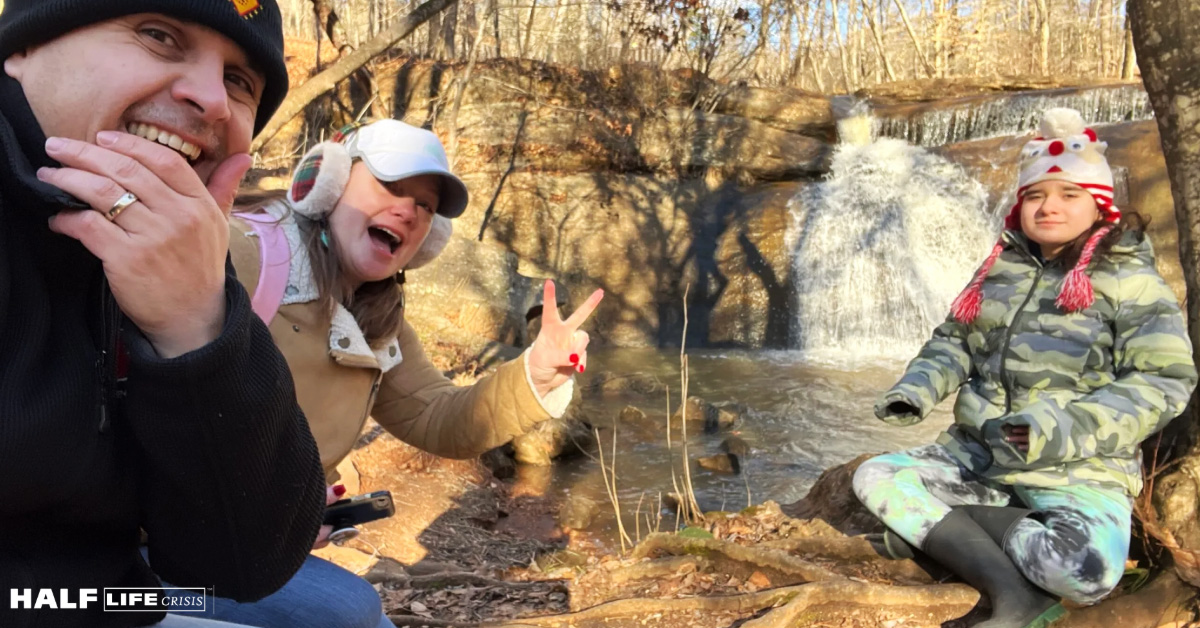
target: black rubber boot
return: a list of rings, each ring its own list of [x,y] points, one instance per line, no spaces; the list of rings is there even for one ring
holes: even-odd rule
[[[1066,613],[1059,601],[1035,586],[1024,577],[988,532],[974,520],[965,509],[953,509],[950,514],[937,523],[928,534],[922,549],[925,554],[960,577],[989,598],[993,610],[989,620],[976,624],[976,628],[1043,628]]]
[[[964,505],[951,508],[965,511],[979,526],[983,528],[1000,548],[1004,549],[1008,535],[1016,524],[1034,511],[1026,508],[1004,506]],[[872,533],[865,536],[879,554],[885,557],[898,560],[915,558],[918,552],[915,548],[891,529],[887,529],[882,533]]]
[[[912,559],[916,557],[916,549],[892,530],[888,529],[883,533],[872,533],[863,536],[881,556],[895,560]]]
[[[1034,512],[1026,508],[1006,506],[966,505],[952,508],[965,511],[980,527],[984,529],[997,545],[1004,550],[1009,534],[1018,522]]]

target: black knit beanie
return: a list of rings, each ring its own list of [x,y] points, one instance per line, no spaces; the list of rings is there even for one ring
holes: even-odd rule
[[[156,13],[203,25],[226,36],[242,48],[251,64],[265,74],[266,80],[255,123],[255,132],[260,131],[280,105],[288,90],[288,77],[283,54],[282,18],[276,0],[5,0],[0,15],[0,61],[23,49],[51,40],[78,28],[115,18],[138,13]]]

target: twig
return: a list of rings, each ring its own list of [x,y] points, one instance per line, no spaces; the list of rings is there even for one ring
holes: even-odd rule
[[[623,517],[620,510],[619,495],[617,489],[617,470],[616,466],[617,446],[617,435],[618,427],[614,421],[613,428],[613,435],[611,471],[612,483],[612,493],[614,505],[616,509],[617,522],[618,530],[623,541],[622,546],[622,550],[624,553],[624,542],[628,541],[632,546],[633,544],[626,532],[623,522]]]
[[[635,512],[636,542],[641,543],[641,517],[641,507],[645,495],[645,491],[642,491],[639,496],[639,500]]]
[[[684,320],[681,338],[681,349],[680,353],[681,369],[681,413],[682,441],[682,461],[684,472],[684,487],[685,493],[680,497],[687,501],[689,514],[693,515],[689,518],[689,523],[699,520],[700,509],[695,497],[690,471],[690,459],[688,453],[687,414],[687,407],[689,378],[688,357],[685,352],[686,348],[686,337],[688,325],[688,316],[687,299],[690,289],[690,285],[685,287],[685,292],[683,296],[683,314]]]
[[[600,461],[599,460],[603,478],[608,495],[616,517],[618,528],[618,536],[622,553],[626,552],[626,543],[628,539],[627,535],[624,529],[615,483],[615,467],[613,468],[614,475],[610,483],[607,466],[604,461],[603,450],[603,446],[599,444],[598,449]],[[598,444],[600,443],[599,433],[597,428],[593,428],[594,433]],[[614,453],[615,451],[615,439],[614,441]],[[614,429],[614,439],[615,437],[615,427]]]

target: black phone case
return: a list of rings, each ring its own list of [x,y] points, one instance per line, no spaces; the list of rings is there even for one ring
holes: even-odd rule
[[[328,506],[326,510],[324,524],[333,526],[335,530],[341,528],[353,526],[388,517],[395,515],[395,509],[390,491],[378,491],[340,500]]]

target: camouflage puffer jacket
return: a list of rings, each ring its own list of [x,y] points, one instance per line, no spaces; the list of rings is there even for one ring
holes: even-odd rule
[[[1005,231],[1005,247],[982,287],[984,296],[981,314],[968,326],[951,319],[939,326],[897,383],[876,405],[876,415],[894,425],[911,425],[925,418],[936,404],[957,390],[954,425],[937,438],[960,462],[980,475],[1006,484],[1045,487],[1087,484],[1139,494],[1142,485],[1140,443],[1161,429],[1184,409],[1198,378],[1178,302],[1156,270],[1151,242],[1139,233],[1129,232],[1104,256],[1093,261],[1090,276],[1097,300],[1082,312],[1064,313],[1054,304],[1066,271],[1061,263],[1040,261],[1021,232]],[[1029,426],[1030,449],[1024,453],[1004,440],[1003,425]],[[893,402],[905,402],[919,410],[918,414],[896,413],[888,409]]]

